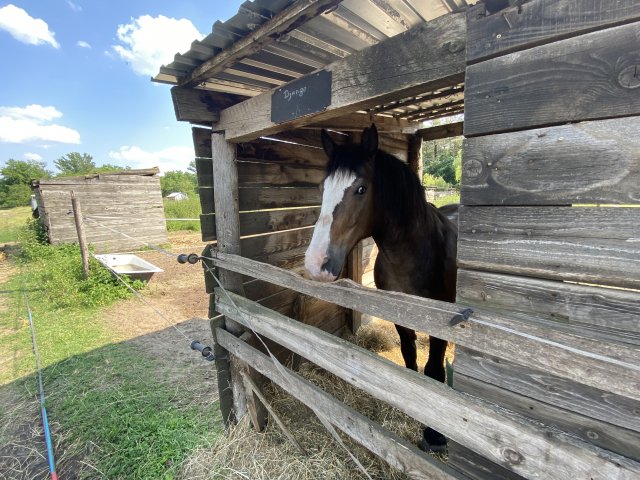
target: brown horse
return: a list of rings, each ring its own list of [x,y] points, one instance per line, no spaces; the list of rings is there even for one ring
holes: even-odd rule
[[[377,128],[373,125],[363,131],[361,144],[337,145],[324,129],[321,134],[323,147],[328,157],[326,177],[322,183],[323,197],[320,215],[314,229],[312,240],[305,257],[305,267],[312,278],[323,281],[332,281],[339,277],[348,254],[359,240],[372,236],[379,250],[374,269],[375,284],[379,289],[397,291],[450,302],[455,301],[457,227],[444,215],[451,212],[451,207],[444,213],[426,201],[423,188],[415,173],[396,157],[378,150]],[[429,344],[429,356],[424,371],[426,375],[441,382],[445,382],[444,356],[447,342],[431,336]],[[406,367],[417,371],[416,352],[416,335],[414,330],[396,325],[401,340],[401,350]],[[445,437],[427,426],[423,433],[422,448],[433,450],[442,450],[447,446]]]

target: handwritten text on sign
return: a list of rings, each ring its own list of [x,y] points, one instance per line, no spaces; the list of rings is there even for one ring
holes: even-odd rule
[[[271,101],[271,121],[275,123],[279,123],[321,111],[331,104],[331,72],[322,70],[322,71],[299,78],[274,91]]]

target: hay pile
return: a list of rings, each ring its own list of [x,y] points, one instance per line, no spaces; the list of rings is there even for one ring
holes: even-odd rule
[[[270,385],[263,391],[270,403],[290,431],[307,452],[307,456],[302,456],[295,446],[290,443],[272,420],[263,433],[255,433],[247,417],[218,440],[212,447],[195,452],[183,465],[180,478],[216,480],[228,479],[277,480],[293,479],[306,480],[360,480],[365,478],[348,454],[323,427],[312,411],[275,385]],[[420,442],[422,427],[419,422],[310,363],[304,363],[298,373],[308,380],[369,418],[414,444]],[[397,350],[399,342],[393,325],[380,325],[376,322],[360,329],[357,335],[348,339],[373,351],[386,352]],[[400,480],[408,477],[394,469],[346,436],[340,433],[345,444],[374,479]]]

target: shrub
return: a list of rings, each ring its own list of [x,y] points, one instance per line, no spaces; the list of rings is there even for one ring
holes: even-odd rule
[[[26,268],[27,282],[40,289],[40,296],[53,308],[65,308],[79,306],[89,307],[107,305],[118,299],[130,297],[130,291],[113,276],[111,272],[94,259],[90,258],[90,276],[85,280],[83,276],[80,248],[77,244],[48,245],[44,231],[37,220],[31,220],[20,234],[21,253],[19,259]],[[143,282],[128,280],[129,284],[137,290],[145,286]]]
[[[428,172],[423,175],[423,182],[422,180],[423,185],[429,187],[433,187],[445,189],[452,186],[443,179],[443,178],[429,174]]]

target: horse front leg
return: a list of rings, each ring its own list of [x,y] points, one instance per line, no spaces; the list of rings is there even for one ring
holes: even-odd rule
[[[430,335],[429,348],[429,353],[428,360],[425,366],[424,373],[427,376],[441,382],[445,382],[445,375],[444,358],[447,345],[447,341],[431,336]],[[440,452],[445,451],[447,442],[446,437],[439,432],[429,427],[425,427],[423,431],[423,438],[421,444],[421,448],[426,451],[431,451]]]
[[[418,371],[417,363],[416,334],[414,330],[399,325],[395,325],[397,331],[400,337],[401,351],[406,367],[415,371]]]

